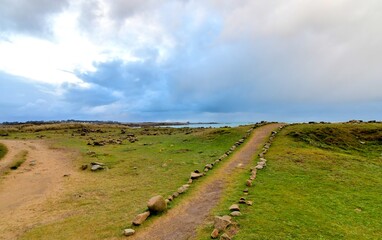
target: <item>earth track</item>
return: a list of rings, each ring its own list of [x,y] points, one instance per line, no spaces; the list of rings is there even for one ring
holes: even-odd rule
[[[220,168],[212,172],[212,178],[204,182],[195,189],[198,192],[174,208],[168,211],[168,213],[156,220],[153,224],[142,231],[137,233],[132,239],[139,240],[179,240],[194,239],[196,235],[196,231],[199,226],[203,224],[209,215],[211,210],[216,206],[221,198],[227,182],[226,178],[231,174],[236,167],[247,167],[255,157],[256,154],[272,131],[284,124],[270,124],[258,128],[254,130],[251,136],[242,147],[233,154]]]

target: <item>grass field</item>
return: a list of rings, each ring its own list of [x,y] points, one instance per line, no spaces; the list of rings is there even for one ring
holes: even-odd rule
[[[240,229],[233,239],[367,239],[382,239],[382,170],[382,124],[305,124],[288,126],[279,134],[266,157],[268,160],[266,169],[258,172],[254,187],[251,188],[247,199],[255,201],[252,207],[242,206],[242,216],[235,218]],[[232,177],[230,186],[227,190],[224,198],[221,203],[213,212],[217,215],[229,214],[228,207],[242,197],[245,180],[250,174],[246,171],[241,171]],[[212,231],[212,224],[200,229],[199,239],[210,239],[209,235]]]
[[[80,177],[76,179],[69,177],[66,186],[68,190],[61,200],[51,200],[44,215],[48,219],[54,219],[42,225],[38,225],[26,232],[21,239],[51,239],[53,235],[55,239],[100,239],[123,238],[121,233],[124,228],[129,227],[135,215],[145,210],[147,201],[151,197],[159,194],[166,197],[178,189],[181,185],[186,183],[191,172],[196,169],[203,170],[204,165],[218,158],[246,133],[250,126],[233,128],[203,129],[143,128],[137,129],[114,126],[78,125],[68,128],[64,128],[60,126],[14,127],[10,130],[7,139],[44,139],[50,142],[52,148],[62,148],[79,152],[78,157],[74,162],[74,166],[77,170]],[[93,161],[105,163],[109,169],[104,171],[94,172],[80,170],[81,165],[88,164]],[[107,141],[121,139],[123,144],[107,144],[103,146],[86,145],[95,141]],[[129,142],[133,138],[138,139],[133,143]]]

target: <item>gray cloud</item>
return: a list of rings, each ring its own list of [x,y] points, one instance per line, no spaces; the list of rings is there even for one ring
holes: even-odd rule
[[[151,1],[109,1],[93,0],[80,3],[78,23],[84,36],[101,46],[113,46],[136,57],[137,61],[128,61],[117,55],[94,63],[95,72],[76,72],[76,76],[90,84],[91,88],[82,88],[77,86],[63,85],[65,93],[60,99],[72,113],[77,109],[88,109],[91,117],[92,112],[103,111],[118,119],[111,112],[121,112],[121,116],[137,119],[163,119],[199,116],[206,119],[229,118],[251,118],[257,116],[281,119],[337,119],[355,116],[382,118],[379,105],[382,101],[381,63],[382,59],[382,29],[379,25],[382,20],[382,3],[375,1],[362,2],[353,0],[341,1],[301,1],[297,0],[255,1],[246,0],[234,1]],[[5,19],[0,26],[6,29],[14,29],[28,32],[41,31],[49,25],[46,17],[63,10],[67,3],[56,6],[45,1],[22,1],[20,5],[6,0],[9,11],[0,10],[0,15]],[[23,15],[26,11],[34,13],[29,17]],[[87,116],[85,112],[78,116]],[[112,51],[106,47],[105,52]]]
[[[0,3],[1,6],[0,11],[0,28],[4,32],[20,32],[30,34],[44,35],[50,32],[50,21],[49,17],[53,14],[61,12],[68,4],[67,0],[58,1],[42,0],[21,0],[17,1],[9,0],[1,0]]]

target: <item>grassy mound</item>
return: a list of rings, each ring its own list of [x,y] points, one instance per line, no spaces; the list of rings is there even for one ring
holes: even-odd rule
[[[0,159],[1,159],[5,156],[8,151],[8,150],[5,145],[4,145],[0,143]]]
[[[255,201],[252,207],[242,206],[243,216],[236,218],[240,229],[234,239],[382,239],[382,206],[381,201],[382,169],[382,124],[327,124],[287,126],[275,140],[267,156],[268,161],[266,169],[258,172],[255,186],[251,188],[247,199]],[[226,193],[226,197],[215,211],[215,214],[229,214],[228,207],[242,197],[245,180],[248,176],[248,171],[237,173],[232,179],[232,183]],[[201,230],[200,239],[208,239],[212,229],[211,225]]]

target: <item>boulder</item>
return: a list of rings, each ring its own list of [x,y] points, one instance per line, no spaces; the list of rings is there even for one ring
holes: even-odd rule
[[[240,208],[238,204],[234,204],[230,206],[229,210],[232,211],[240,211]]]
[[[212,232],[211,234],[211,238],[214,239],[218,238],[219,234],[219,230],[215,228]]]
[[[167,209],[167,205],[165,200],[162,196],[158,195],[153,197],[148,201],[147,205],[151,213],[152,212],[156,213],[158,212],[162,212],[166,210]]]
[[[131,229],[124,229],[123,234],[126,236],[131,236],[131,235],[135,234],[135,230]]]
[[[147,211],[146,212],[139,214],[135,217],[132,223],[134,224],[132,225],[138,226],[142,224],[150,215],[150,213],[151,212]]]
[[[229,216],[225,216],[221,217],[219,216],[215,216],[214,221],[214,228],[218,230],[219,231],[224,231],[231,223],[231,217]]]

